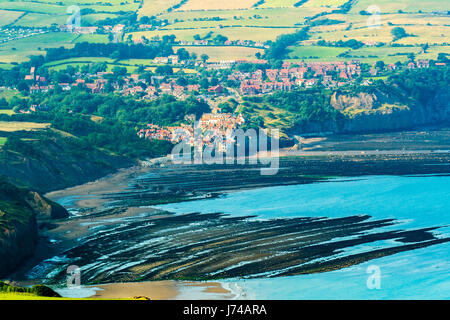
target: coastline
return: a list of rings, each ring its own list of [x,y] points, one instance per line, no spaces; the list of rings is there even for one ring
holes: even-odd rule
[[[53,200],[66,200],[65,206],[87,210],[78,215],[75,211],[72,218],[54,222],[57,227],[42,231],[42,237],[55,241],[60,252],[73,247],[77,245],[78,239],[94,234],[98,227],[119,223],[146,213],[151,213],[146,219],[158,219],[172,214],[158,209],[151,205],[133,206],[125,206],[119,211],[110,210],[109,204],[114,198],[109,194],[116,194],[121,197],[131,190],[141,191],[131,186],[129,182],[139,176],[144,183],[150,177],[149,183],[153,181],[154,172],[148,172],[154,170],[159,173],[168,171],[179,172],[179,167],[164,168],[136,166],[120,170],[116,174],[112,174],[93,182],[82,185],[48,193],[46,196]],[[89,286],[94,291],[89,297],[97,299],[128,299],[138,296],[147,296],[152,300],[167,299],[179,299],[184,297],[206,299],[225,298],[229,299],[242,298],[241,294],[234,292],[228,282],[224,284],[214,280],[187,282],[183,280],[130,282],[122,281],[118,279],[118,283],[107,283]],[[202,168],[190,168],[190,173],[195,179],[202,172]],[[223,188],[221,192],[225,193],[245,189],[245,183],[236,190],[232,188]],[[258,188],[264,186],[264,182],[256,185],[249,185],[249,188]],[[171,176],[164,176],[160,179],[166,178],[170,180]],[[163,183],[159,180],[155,183]],[[429,166],[430,169],[435,166]]]
[[[105,193],[111,193],[123,191],[127,187],[126,183],[129,179],[145,172],[148,167],[137,165],[120,169],[99,179],[75,186],[66,188],[65,189],[48,192],[45,196],[50,199],[55,200],[65,197],[69,194],[73,197],[84,196],[84,199],[79,199],[72,202],[75,205],[82,207],[100,207],[105,201],[99,197],[89,199],[89,195],[97,193],[98,194],[100,189]]]

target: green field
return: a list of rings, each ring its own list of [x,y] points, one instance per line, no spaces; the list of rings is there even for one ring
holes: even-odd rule
[[[43,2],[19,1],[0,1],[0,9],[3,9],[19,11],[30,13],[33,12],[33,13],[54,14],[65,14],[67,6],[63,5],[52,4]]]
[[[113,63],[114,61],[113,59],[100,57],[78,57],[80,58],[75,58],[59,60],[50,62],[45,64],[44,66],[49,67],[53,67],[63,65],[79,63],[88,63],[86,64],[93,63],[102,62]]]
[[[67,62],[69,63],[62,64],[52,67],[50,67],[50,69],[56,71],[65,70],[68,66],[81,68],[82,67],[86,65],[90,64],[90,62]],[[133,66],[124,65],[116,64],[112,64],[108,63],[107,66],[106,70],[107,72],[111,72],[115,67],[124,67],[126,68],[128,73],[133,73],[135,72],[137,68]]]
[[[0,293],[0,300],[64,300],[61,298],[55,298],[43,297],[32,294],[24,293]]]
[[[434,0],[422,0],[418,1],[408,0],[398,0],[394,1],[386,0],[379,0],[375,2],[371,0],[359,0],[351,10],[350,13],[357,13],[361,11],[366,9],[371,5],[376,5],[380,8],[382,13],[391,12],[396,12],[399,10],[406,12],[417,12],[420,10],[423,12],[446,11],[450,10],[450,1]]]
[[[147,70],[154,72],[156,69],[157,65],[154,64],[152,59],[131,59],[121,60],[117,61],[109,58],[91,57],[83,57],[79,58],[76,58],[60,60],[45,64],[45,66],[52,70],[56,71],[65,70],[69,66],[82,68],[80,67],[94,63],[105,62],[107,63],[107,67],[106,71],[110,72],[115,67],[125,67],[128,73],[134,73],[140,65],[147,67]],[[197,70],[186,68],[178,68],[174,67],[173,70],[175,72],[179,72],[180,70],[185,73],[195,73]]]
[[[0,121],[0,131],[10,132],[19,131],[39,130],[40,129],[48,128],[50,125],[49,123],[45,123],[25,122],[3,121]]]
[[[3,137],[0,137],[0,147],[4,145],[6,142],[7,138]]]
[[[14,96],[22,98],[22,96],[18,91],[11,89],[0,88],[0,98],[4,98],[8,101]]]
[[[386,63],[394,63],[398,61],[403,62],[407,61],[407,55],[410,53],[416,54],[418,58],[425,58],[425,55],[419,55],[420,49],[416,47],[382,47],[380,48],[373,47],[369,48],[363,48],[356,50],[350,50],[349,55],[351,59],[358,59],[364,62],[374,62],[382,59]],[[437,58],[437,52],[436,55],[432,57]],[[432,58],[429,55],[428,58]]]
[[[144,36],[149,39],[156,36],[161,37],[165,35],[175,35],[179,41],[180,40],[193,41],[196,34],[198,34],[203,38],[210,32],[212,32],[212,38],[219,34],[228,37],[229,40],[247,40],[260,41],[275,40],[278,35],[295,32],[299,28],[275,28],[253,27],[232,27],[220,29],[212,28],[179,30],[167,29],[162,29],[154,31],[140,31],[132,33],[134,39],[138,39]]]
[[[23,12],[17,11],[13,11],[7,10],[9,11],[4,10],[0,10],[0,27],[3,26],[10,24],[20,17],[20,16],[24,14]]]
[[[273,40],[281,34],[295,32],[305,21],[305,17],[309,17],[322,12],[329,12],[333,8],[320,5],[296,8],[292,5],[298,1],[279,0],[275,1],[266,1],[263,5],[256,7],[251,6],[258,1],[252,0],[238,1],[234,0],[225,2],[214,0],[188,0],[186,4],[171,12],[163,11],[157,18],[169,20],[169,25],[152,32],[133,32],[133,38],[139,38],[143,35],[149,37],[175,34],[178,39],[192,41],[195,35],[205,36],[212,31],[214,35],[221,34],[232,40],[247,40],[262,41]]]
[[[194,10],[218,10],[246,9],[251,8],[253,4],[257,3],[257,0],[229,0],[225,1],[211,0],[189,0],[181,6],[178,10],[182,11],[187,10],[185,11]]]
[[[38,1],[34,0],[22,1],[16,1],[0,0],[0,9],[5,9],[25,12],[50,14],[57,15],[55,14],[63,15],[67,15],[67,8],[72,5],[76,5],[80,7],[80,9],[89,8],[97,12],[105,12],[112,13],[122,11],[126,12],[137,11],[140,3],[132,1],[111,0],[107,0],[99,2],[95,2],[84,0],[52,0]]]
[[[119,60],[118,63],[128,65],[137,66],[141,65],[148,66],[155,66],[154,62],[153,64],[153,59],[122,59],[124,60]]]
[[[267,0],[265,1],[257,7],[260,8],[266,8],[289,7],[293,7],[296,2],[297,4],[298,0]]]
[[[427,14],[413,14],[409,15],[401,14],[390,14],[382,16],[380,21],[381,25],[379,28],[368,28],[366,24],[367,16],[331,15],[328,19],[337,19],[345,22],[341,24],[315,27],[311,29],[311,39],[315,40],[322,39],[328,41],[332,41],[350,39],[355,39],[361,41],[374,41],[387,43],[391,43],[393,39],[391,32],[392,29],[399,26],[405,29],[407,33],[413,35],[408,37],[400,39],[395,43],[413,45],[426,43],[433,44],[444,44],[449,43],[450,19],[442,16],[434,17]]]
[[[107,0],[99,2],[95,2],[84,0],[77,1],[71,0],[52,0],[40,1],[36,0],[20,1],[12,1],[0,0],[0,25],[6,25],[17,20],[14,24],[15,26],[40,27],[48,27],[54,24],[64,24],[73,12],[68,13],[68,9],[71,5],[75,5],[81,9],[90,9],[94,11],[81,16],[81,26],[86,25],[95,24],[96,21],[111,18],[117,17],[120,12],[134,12],[138,10],[139,6],[139,2],[131,1]]]
[[[9,70],[13,68],[15,66],[12,64],[8,63],[0,62],[0,69],[7,70]]]
[[[426,53],[422,53],[420,47],[393,47],[389,46],[377,47],[364,47],[356,50],[349,48],[325,47],[310,45],[304,45],[302,46],[294,46],[289,48],[291,51],[288,56],[290,61],[330,61],[356,59],[366,63],[372,63],[381,60],[387,63],[404,62],[408,60],[408,54],[413,53],[417,59],[436,59],[439,53],[446,53],[450,54],[450,46],[433,46],[428,49]],[[345,51],[348,55],[344,57],[339,57],[337,56]]]
[[[308,60],[327,61],[336,60],[337,55],[346,51],[350,49],[348,48],[322,47],[316,46],[297,46],[289,48],[291,51],[288,57],[294,60]]]
[[[45,54],[45,48],[53,48],[62,46],[67,47],[74,47],[72,42],[78,35],[67,33],[47,33],[45,34],[41,34],[4,43],[0,47],[0,62],[10,63],[11,62],[20,62],[27,61],[30,55],[41,55]]]
[[[179,3],[179,0],[144,0],[144,2],[142,8],[138,10],[138,15],[141,16],[151,16],[160,14],[164,12],[171,7],[176,4]]]
[[[60,25],[66,22],[68,16],[61,14],[50,14],[34,12],[26,12],[26,14],[24,15],[13,24],[13,26],[36,27],[44,27],[52,25],[50,24],[55,24]]]
[[[0,109],[0,114],[2,114],[11,115],[15,113],[13,110],[8,110]]]
[[[108,37],[108,35],[104,34],[81,34],[73,40],[73,43],[85,42],[98,43],[107,43],[109,42]]]
[[[259,49],[245,47],[231,46],[199,46],[195,47],[191,46],[187,46],[183,47],[188,51],[192,53],[196,53],[199,58],[202,54],[206,54],[210,57],[208,61],[214,62],[226,60],[242,59],[245,60],[254,60],[257,52],[263,53],[263,50]],[[178,50],[179,46],[175,46],[174,51]]]
[[[123,67],[127,68],[127,72],[132,73],[136,70],[138,66],[142,65],[148,67],[148,69],[154,72],[157,66],[154,64],[152,59],[126,59],[117,61],[113,59],[108,58],[96,57],[78,57],[80,58],[75,58],[59,60],[55,61],[45,64],[45,66],[52,70],[58,71],[66,69],[68,66],[77,67],[82,67],[82,66],[94,63],[107,62],[107,71],[111,71],[115,67]],[[183,72],[188,73],[193,73],[197,71],[191,69],[183,68]],[[174,72],[178,72],[181,68],[173,68]]]
[[[130,70],[136,70],[136,66],[137,67],[141,65],[146,67],[146,70],[151,70],[149,71],[155,72],[156,69],[158,65],[154,63],[152,59],[124,59],[116,62],[118,65],[127,67]],[[190,73],[194,73],[198,72],[194,69],[188,68],[184,68],[174,67],[172,68],[174,73],[180,72],[180,71],[188,74]]]
[[[252,8],[244,10],[218,10],[196,11],[175,11],[161,15],[161,18],[167,19],[172,24],[167,28],[180,28],[185,27],[200,28],[206,25],[210,22],[215,26],[239,25],[246,26],[255,26],[255,25],[272,27],[283,26],[288,26],[292,27],[296,24],[304,22],[304,18],[321,12],[332,11],[328,8],[304,8],[282,7],[276,8],[265,8],[267,9]],[[203,21],[215,17],[219,17],[223,20],[217,21]]]

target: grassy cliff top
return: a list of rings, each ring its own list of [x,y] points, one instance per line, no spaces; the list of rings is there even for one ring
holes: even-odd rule
[[[36,285],[32,287],[22,287],[11,285],[7,283],[0,281],[0,300],[38,300],[57,299],[62,297],[49,287],[42,285]]]
[[[0,177],[0,230],[5,229],[10,229],[14,224],[19,223],[24,223],[28,220],[30,215],[34,212],[25,200],[25,190],[17,187],[7,181],[5,177]]]

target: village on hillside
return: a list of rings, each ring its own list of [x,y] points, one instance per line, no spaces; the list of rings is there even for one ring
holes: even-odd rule
[[[364,75],[362,65],[358,60],[348,61],[322,62],[309,62],[293,63],[285,60],[279,68],[264,68],[268,62],[260,59],[251,61],[239,60],[208,63],[195,60],[194,65],[198,70],[208,70],[217,75],[216,82],[212,85],[212,80],[206,86],[199,81],[195,74],[175,73],[160,74],[149,72],[144,68],[141,73],[133,73],[129,74],[123,71],[123,75],[113,77],[117,70],[92,73],[79,71],[75,72],[73,83],[51,83],[48,78],[38,75],[34,66],[24,79],[29,85],[30,94],[49,91],[58,88],[62,90],[70,90],[74,87],[84,88],[94,94],[99,94],[112,91],[123,96],[132,96],[137,99],[154,100],[164,95],[170,95],[181,101],[191,96],[209,103],[216,98],[230,98],[239,99],[243,96],[263,95],[279,91],[288,91],[298,88],[312,88],[319,85],[328,88],[336,88],[354,83],[356,79],[365,76],[365,80],[359,83],[363,86],[372,84],[371,79],[381,72],[391,72],[403,68],[413,69],[430,67],[430,61],[421,59],[405,64],[390,64],[382,68],[375,64]],[[203,143],[207,145],[211,144],[215,137],[220,137],[226,141],[232,134],[233,130],[237,129],[246,122],[241,114],[224,113],[218,108],[210,105],[213,113],[203,115],[195,127],[193,123],[196,117],[185,119],[185,123],[178,126],[172,126],[164,127],[149,123],[144,128],[140,128],[137,133],[139,137],[145,139],[170,141],[176,143],[184,141],[193,146],[194,128],[201,128],[204,139]],[[187,66],[192,62],[180,60],[178,55],[174,54],[167,57],[157,57],[153,59],[153,63],[172,68]],[[44,105],[32,105],[27,112],[47,111],[48,107]],[[253,71],[240,71],[238,66],[243,64],[255,66]],[[445,66],[445,63],[435,62],[435,66]],[[183,84],[179,79],[184,79]]]
[[[114,91],[123,95],[138,95],[143,99],[154,99],[165,94],[172,95],[180,99],[186,99],[191,93],[200,96],[235,95],[236,90],[229,90],[228,84],[233,83],[232,89],[237,88],[241,95],[250,95],[265,94],[277,91],[289,91],[298,87],[310,88],[320,84],[327,88],[336,88],[351,83],[362,74],[361,65],[358,60],[348,61],[322,62],[307,62],[293,63],[286,60],[279,69],[266,69],[262,68],[251,72],[238,71],[235,67],[241,64],[265,65],[267,60],[238,60],[214,63],[202,63],[196,62],[195,66],[208,69],[227,70],[227,83],[218,83],[205,88],[199,83],[195,83],[195,77],[190,76],[191,84],[181,85],[177,80],[181,77],[189,77],[189,75],[179,73],[160,75],[154,74],[149,78],[137,73],[125,74],[117,81],[112,84]],[[33,66],[24,79],[29,85],[30,93],[46,92],[58,86],[63,90],[69,90],[73,87],[84,86],[93,93],[103,93],[107,83],[111,83],[110,76],[114,74],[113,70],[93,73],[77,72],[73,83],[61,83],[51,84],[47,78],[37,74]],[[386,66],[386,70],[393,71],[403,67],[410,69],[421,68],[429,68],[430,60],[420,59],[415,62],[410,62],[404,66],[400,64],[390,64]],[[172,55],[168,57],[157,57],[153,60],[155,64],[163,64],[174,68],[187,65],[185,61],[180,61],[178,55]],[[372,77],[377,76],[381,70],[374,64],[365,76]],[[436,62],[435,66],[445,66],[445,62]],[[361,85],[370,85],[370,79],[361,83]]]
[[[187,124],[182,124],[179,126],[172,126],[162,127],[155,124],[148,124],[143,128],[138,131],[138,137],[153,140],[166,140],[175,143],[183,142],[191,146],[196,146],[217,147],[220,152],[226,150],[227,144],[234,142],[234,135],[236,130],[246,122],[242,115],[236,115],[229,113],[208,113],[202,115],[198,121],[195,121],[195,115],[190,115],[185,118]]]

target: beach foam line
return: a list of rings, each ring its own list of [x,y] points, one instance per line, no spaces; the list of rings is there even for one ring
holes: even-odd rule
[[[73,298],[78,299],[89,298],[97,294],[98,291],[103,290],[103,289],[96,287],[86,287],[83,286],[79,287],[59,288],[55,288],[53,289],[63,297],[68,298]]]

